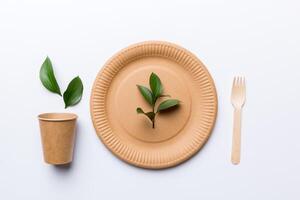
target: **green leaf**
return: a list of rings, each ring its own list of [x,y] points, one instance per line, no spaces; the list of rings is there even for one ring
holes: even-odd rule
[[[139,85],[137,85],[138,88],[140,92],[144,98],[150,105],[154,105],[154,102],[152,92],[146,87]]]
[[[144,114],[144,112],[139,106],[136,110],[138,114]]]
[[[171,99],[163,101],[159,106],[158,105],[157,112],[163,111],[161,110],[166,110],[168,109],[176,106],[179,105],[180,101],[179,103],[179,100],[175,99]]]
[[[149,81],[149,84],[155,99],[157,99],[162,94],[162,90],[163,90],[160,78],[154,73],[151,73]]]
[[[40,79],[45,88],[49,89],[48,90],[61,96],[61,92],[58,84],[55,77],[51,61],[48,56],[43,63],[40,70]]]
[[[155,113],[153,112],[149,112],[145,113],[139,106],[136,110],[138,114],[143,114],[147,116],[151,121],[153,121],[155,117]]]
[[[155,117],[155,113],[153,112],[148,112],[146,113],[145,113],[151,121],[153,121]]]
[[[81,80],[78,76],[74,78],[69,84],[66,91],[64,92],[63,97],[65,104],[65,108],[70,107],[68,106],[73,106],[79,103],[82,97],[83,89],[83,85]]]

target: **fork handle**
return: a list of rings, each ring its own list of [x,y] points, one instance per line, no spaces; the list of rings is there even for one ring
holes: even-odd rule
[[[234,119],[233,130],[232,147],[231,162],[234,164],[239,164],[240,162],[241,144],[241,116],[242,110],[240,109],[235,109],[234,112]]]

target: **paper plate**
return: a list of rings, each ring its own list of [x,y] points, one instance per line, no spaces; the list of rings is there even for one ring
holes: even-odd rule
[[[91,108],[91,114],[96,133],[109,150],[122,160],[133,165],[144,168],[157,169],[171,167],[183,162],[188,159],[198,151],[205,143],[209,137],[213,128],[216,119],[217,111],[217,96],[213,80],[206,68],[197,57],[185,49],[174,44],[157,41],[150,41],[133,45],[121,51],[114,56],[107,62],[99,73],[94,83],[90,102]],[[149,119],[142,115],[136,113],[136,108],[140,107],[147,111],[151,111],[151,106],[147,103],[139,92],[136,85],[143,85],[149,87],[149,77],[152,72],[156,73],[160,78],[164,88],[164,94],[168,94],[173,98],[179,99],[181,102],[179,107],[168,112],[157,115],[154,130]]]

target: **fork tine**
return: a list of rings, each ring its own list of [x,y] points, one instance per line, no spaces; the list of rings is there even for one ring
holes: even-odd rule
[[[240,87],[245,85],[245,77],[243,76],[238,76],[236,79],[236,86],[239,86]]]
[[[238,76],[237,81],[237,86],[241,85],[240,84],[240,76]]]
[[[236,84],[236,82],[237,78],[235,76],[234,78],[232,86],[232,90]]]
[[[243,86],[242,84],[243,90],[243,94],[245,97],[246,89],[246,81],[244,76],[243,81]]]
[[[241,82],[240,83],[241,87],[244,87],[245,85],[245,77],[241,77]]]

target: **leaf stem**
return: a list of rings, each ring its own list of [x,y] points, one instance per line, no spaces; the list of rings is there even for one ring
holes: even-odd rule
[[[156,100],[155,98],[154,103],[152,107],[152,112],[154,113],[154,117],[152,121],[152,127],[154,130],[155,126],[155,119],[156,113],[154,112],[155,110],[155,106],[157,98]]]

